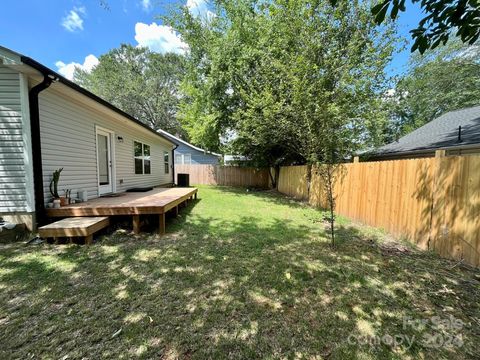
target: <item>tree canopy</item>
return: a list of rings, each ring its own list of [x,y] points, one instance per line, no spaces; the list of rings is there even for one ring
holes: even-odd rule
[[[171,20],[171,24],[178,30],[189,47],[187,58],[187,71],[182,86],[184,96],[180,108],[179,118],[193,141],[211,149],[217,149],[222,146],[220,139],[228,134],[234,134],[231,148],[247,156],[253,161],[267,165],[298,161],[313,163],[334,155],[341,158],[345,148],[349,151],[376,138],[377,123],[387,121],[381,105],[381,94],[385,91],[387,80],[384,69],[393,55],[395,35],[392,26],[376,26],[368,5],[362,2],[341,1],[334,8],[329,2],[291,1],[277,1],[224,0],[215,2],[215,16],[205,19],[192,16],[186,9]]]
[[[425,15],[419,23],[418,27],[410,31],[414,40],[412,48],[412,53],[418,49],[422,54],[428,49],[434,49],[441,44],[445,45],[449,39],[453,34],[463,42],[472,45],[480,38],[480,4],[479,0],[410,0],[414,3],[418,3],[423,11]],[[382,23],[385,19],[390,8],[390,18],[396,19],[400,11],[406,11],[406,0],[382,0],[377,5],[372,8],[372,12],[377,22]],[[337,0],[331,0],[334,4]]]
[[[417,53],[412,56],[408,72],[400,79],[395,90],[390,99],[389,104],[392,110],[393,128],[386,140],[391,141],[395,137],[401,136],[421,126],[446,112],[480,104],[480,46],[467,46],[457,39],[423,55]]]
[[[170,53],[160,54],[152,52],[147,49],[124,44],[117,48],[110,51],[99,58],[99,63],[90,73],[77,69],[75,73],[75,81],[84,87],[155,129],[161,128],[172,133],[184,133],[176,117],[181,96],[179,90],[179,84],[184,74],[184,60],[182,56]]]

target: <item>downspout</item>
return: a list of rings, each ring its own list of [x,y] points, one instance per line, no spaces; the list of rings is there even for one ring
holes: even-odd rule
[[[175,144],[175,146],[172,150],[172,186],[175,186],[175,160],[174,151],[180,146],[177,144]]]
[[[46,219],[44,200],[43,178],[41,145],[40,128],[39,102],[38,97],[39,93],[48,88],[56,78],[49,74],[43,73],[44,78],[42,82],[30,89],[29,94],[29,103],[31,127],[32,155],[32,160],[34,176],[34,185],[35,203],[36,219],[37,225],[43,225]]]

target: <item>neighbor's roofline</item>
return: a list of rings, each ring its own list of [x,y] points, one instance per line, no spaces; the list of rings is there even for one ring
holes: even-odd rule
[[[165,136],[173,138],[174,140],[179,142],[198,151],[214,155],[218,157],[222,157],[222,155],[197,147],[173,135],[164,130],[161,129],[157,131],[165,135]]]
[[[80,86],[35,60],[4,47],[0,47],[0,48],[5,50],[19,57],[20,57],[21,62],[37,70],[43,74],[49,74],[59,79],[59,82],[88,97],[98,103],[106,107],[122,116],[139,125],[174,145],[178,145],[176,142],[156,131],[124,111],[89,91]]]
[[[448,150],[463,149],[476,148],[480,147],[480,141],[473,143],[471,141],[465,144],[460,143],[449,145],[437,145],[418,147],[407,150],[380,150],[383,148],[391,145],[395,145],[399,144],[400,140],[410,136],[412,134],[414,134],[424,128],[430,126],[443,117],[453,114],[480,108],[480,105],[475,105],[451,110],[442,114],[431,121],[426,123],[413,131],[403,136],[396,141],[389,143],[377,148],[355,154],[359,156],[369,155],[379,157],[385,157],[399,155],[405,155],[432,152],[443,149]],[[473,120],[480,119],[480,117],[472,119]]]

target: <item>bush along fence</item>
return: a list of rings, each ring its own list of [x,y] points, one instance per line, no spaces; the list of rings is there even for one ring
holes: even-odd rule
[[[445,257],[463,261],[474,266],[480,266],[480,156],[475,155],[463,156],[445,156],[445,151],[439,150],[434,158],[430,158],[369,162],[356,162],[343,165],[339,168],[339,172],[335,186],[336,202],[336,213],[375,227],[382,228],[398,237],[405,238],[426,250],[432,250]],[[278,187],[280,192],[301,200],[305,200],[315,206],[326,207],[321,180],[313,167],[309,184],[307,180],[307,166],[290,166],[280,168]]]
[[[265,189],[268,188],[270,183],[268,169],[259,169],[248,167],[229,166],[209,165],[175,165],[175,174],[186,173],[190,175],[190,184],[219,185],[228,186],[252,187]]]

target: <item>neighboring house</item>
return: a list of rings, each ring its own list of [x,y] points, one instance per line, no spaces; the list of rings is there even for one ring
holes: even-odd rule
[[[207,164],[218,165],[222,155],[212,152],[210,152],[195,146],[163,130],[159,130],[158,132],[179,145],[174,151],[175,163],[180,165],[185,164]]]
[[[427,157],[434,156],[436,150],[446,150],[446,155],[455,155],[476,154],[480,154],[480,106],[476,106],[446,113],[408,134],[396,141],[381,147],[371,152],[363,154],[362,157],[374,160]]]
[[[124,112],[32,59],[0,47],[0,216],[9,221],[26,223],[29,228],[34,228],[37,221],[42,221],[46,203],[51,201],[49,186],[53,171],[63,167],[59,184],[59,193],[71,188],[74,194],[86,191],[89,199],[112,193],[122,192],[135,187],[146,187],[173,184],[173,161],[172,154],[175,142],[145,125]]]
[[[240,155],[225,155],[224,158],[224,164],[230,166],[232,166],[244,164],[249,160],[246,156]]]

